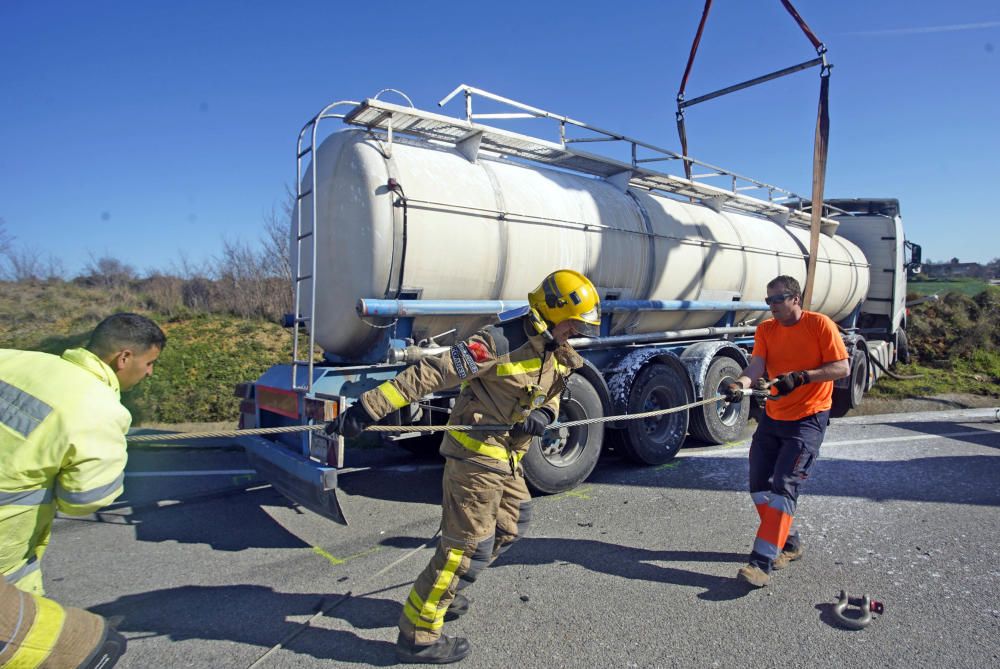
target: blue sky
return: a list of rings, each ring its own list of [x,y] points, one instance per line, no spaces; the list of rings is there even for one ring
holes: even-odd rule
[[[426,110],[462,82],[678,151],[674,99],[703,4],[700,0],[660,2],[387,2],[107,1],[4,0],[0,8],[0,215],[15,243],[59,258],[73,275],[93,257],[111,255],[144,271],[170,268],[183,256],[198,263],[220,253],[223,239],[252,242],[260,236],[264,212],[280,205],[294,179],[294,141],[303,123],[331,100],[365,98],[386,87],[399,88]],[[992,198],[1000,186],[1000,5],[994,0],[959,0],[947,3],[894,0],[797,0],[796,7],[829,49],[833,68],[827,197],[899,197],[909,238],[923,245],[926,258],[985,262],[1000,255],[997,207]],[[687,115],[691,156],[808,195],[818,86],[816,69],[692,108]],[[814,57],[814,50],[777,0],[721,0],[715,2],[688,87],[688,98]],[[444,112],[460,116],[462,105],[453,103]]]

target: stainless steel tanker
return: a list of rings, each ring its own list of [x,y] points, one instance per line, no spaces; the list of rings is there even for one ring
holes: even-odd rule
[[[608,181],[481,154],[473,163],[456,148],[396,138],[389,153],[383,139],[361,129],[350,129],[330,135],[316,151],[317,208],[315,340],[326,352],[347,360],[365,353],[380,338],[382,321],[359,318],[355,308],[360,298],[407,296],[423,300],[523,300],[548,272],[561,266],[579,270],[592,279],[604,299],[636,300],[763,301],[767,281],[782,273],[805,280],[809,232],[803,227],[670,198],[636,188],[620,189]],[[865,299],[869,285],[868,261],[857,245],[833,234],[823,234],[820,241],[812,308],[841,321]],[[711,326],[722,317],[718,311],[637,312],[614,320],[611,334],[644,333]],[[458,337],[483,324],[481,318],[417,317],[412,326],[415,339],[458,327]],[[766,311],[737,313],[736,322],[754,322],[767,315]],[[389,184],[391,179],[405,195],[405,208]],[[308,220],[313,197],[303,203],[303,216]]]
[[[591,473],[606,442],[639,464],[662,464],[675,456],[688,434],[708,443],[723,443],[741,438],[752,410],[751,403],[708,402],[749,362],[755,325],[770,314],[763,301],[768,281],[782,273],[805,281],[809,241],[809,204],[788,191],[613,133],[475,89],[459,87],[467,93],[465,120],[374,99],[332,104],[306,124],[298,138],[297,205],[292,228],[295,342],[291,364],[277,365],[241,390],[241,427],[288,428],[333,419],[366,391],[393,377],[411,360],[438,352],[489,321],[507,316],[552,269],[569,268],[584,272],[600,290],[604,314],[599,338],[573,341],[586,363],[569,378],[557,422],[574,426],[546,432],[522,459],[527,482],[539,493],[571,490]],[[905,346],[906,259],[898,201],[883,199],[825,201],[811,306],[838,322],[850,355],[851,376],[834,384],[834,415],[848,411]],[[312,431],[240,438],[255,468],[290,499],[343,523],[336,492],[337,471],[345,462],[344,438]],[[444,391],[408,404],[386,419],[401,428],[381,437],[415,450],[437,447],[439,434],[421,438],[419,429],[443,429],[455,393]],[[559,123],[560,141],[550,141],[479,123],[471,111],[471,94],[514,105],[516,113]],[[580,151],[573,141],[611,141],[632,152],[628,161]],[[707,171],[685,179],[648,168],[649,162],[680,159]],[[343,119],[345,128],[324,137],[317,131],[322,119]],[[591,133],[588,140],[567,137],[568,125]],[[621,418],[648,411],[657,415],[640,419]],[[721,176],[729,188],[709,184]]]

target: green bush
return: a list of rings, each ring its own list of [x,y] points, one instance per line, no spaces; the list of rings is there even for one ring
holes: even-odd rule
[[[170,315],[146,311],[147,296],[140,294],[124,297],[103,287],[54,281],[0,285],[0,347],[42,351],[58,355],[66,349],[85,345],[94,326],[107,315],[120,311],[134,311],[148,316],[160,324],[168,336],[168,344],[155,367],[154,375],[123,396],[123,403],[133,412],[133,424],[154,423],[235,421],[238,417],[238,399],[232,395],[235,383],[254,380],[272,365],[290,360],[291,354],[291,333],[271,321],[242,319],[232,315],[195,313],[183,308]]]
[[[962,292],[946,292],[935,302],[924,303],[912,308],[908,323],[909,344],[916,362],[909,366],[898,366],[895,371],[902,376],[920,375],[920,379],[894,379],[885,375],[871,391],[873,396],[894,397],[916,397],[952,393],[1000,396],[1000,327],[1000,289],[991,286],[972,296]]]
[[[290,333],[274,323],[263,321],[243,321],[233,317],[202,315],[164,324],[168,344],[156,366],[153,376],[124,397],[124,403],[132,411],[135,422],[186,422],[235,421],[238,417],[239,400],[233,394],[234,384],[254,380],[271,366],[290,359],[291,343]]]

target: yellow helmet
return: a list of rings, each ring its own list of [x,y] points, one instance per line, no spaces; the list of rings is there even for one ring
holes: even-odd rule
[[[600,316],[600,300],[597,290],[588,278],[581,273],[568,269],[561,269],[549,274],[536,289],[529,293],[528,300],[530,308],[545,320],[550,327],[569,319],[577,321],[577,332],[583,335],[595,337],[599,334]]]

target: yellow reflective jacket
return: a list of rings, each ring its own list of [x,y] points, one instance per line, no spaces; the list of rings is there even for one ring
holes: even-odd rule
[[[125,434],[131,423],[131,414],[120,403],[120,384],[112,369],[95,355],[84,349],[70,349],[60,357],[44,353],[0,349],[0,568],[6,581],[28,592],[43,594],[40,561],[49,541],[51,526],[56,510],[72,515],[87,515],[115,500],[122,492],[126,452]]]

